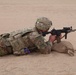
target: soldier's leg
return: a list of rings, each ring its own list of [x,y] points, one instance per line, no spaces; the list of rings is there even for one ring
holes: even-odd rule
[[[4,40],[7,40],[2,38],[0,41],[0,56],[9,55],[7,54],[12,54],[13,52],[11,44],[10,46],[7,46],[7,41]]]
[[[0,45],[0,56],[9,55],[7,54],[12,54],[13,52],[11,45],[10,47],[1,47]]]
[[[8,53],[4,48],[0,47],[0,56],[3,56],[8,54]]]
[[[8,39],[10,34],[9,33],[5,33],[1,35],[0,38],[0,56],[7,55],[8,54],[12,54],[13,52],[12,47]]]

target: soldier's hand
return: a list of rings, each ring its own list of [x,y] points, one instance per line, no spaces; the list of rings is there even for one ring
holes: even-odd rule
[[[49,40],[50,42],[54,42],[56,39],[56,35],[50,35]]]
[[[55,35],[50,35],[49,40],[49,41],[53,43],[56,39],[57,41],[57,36]],[[59,39],[62,39],[62,35],[58,36],[61,38]]]

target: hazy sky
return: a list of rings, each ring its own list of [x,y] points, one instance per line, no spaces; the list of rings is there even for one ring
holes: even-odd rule
[[[17,4],[15,5],[20,4],[26,4],[24,5],[29,4],[30,5],[32,1],[34,5],[42,4],[46,4],[47,6],[47,4],[52,5],[52,4],[63,5],[76,5],[76,0],[0,0],[0,5],[4,4],[3,5],[9,4],[7,5],[11,4],[9,5],[13,4]]]

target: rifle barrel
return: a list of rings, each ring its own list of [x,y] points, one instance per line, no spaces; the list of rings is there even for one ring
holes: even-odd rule
[[[72,32],[76,31],[76,29],[73,29]]]

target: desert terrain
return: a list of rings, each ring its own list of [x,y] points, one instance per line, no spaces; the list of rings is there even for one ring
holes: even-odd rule
[[[52,25],[51,29],[53,28],[62,29],[64,27],[68,27],[72,26],[75,30],[76,26],[76,0],[0,0],[0,34],[5,33],[7,33],[21,29],[28,28],[33,28],[37,19],[37,18],[42,17],[46,17],[50,19],[53,23],[53,27]],[[75,51],[75,56],[72,57],[66,54],[55,52],[51,52],[51,53],[46,55],[38,53],[34,53],[27,55],[16,57],[18,56],[10,55],[2,57],[0,57],[0,75],[76,75],[76,53]],[[76,32],[72,33],[70,33],[68,34],[68,38],[66,40],[71,42],[76,50]],[[48,40],[48,37],[50,36],[48,36],[44,38],[47,40]],[[64,38],[63,40],[65,40]]]

